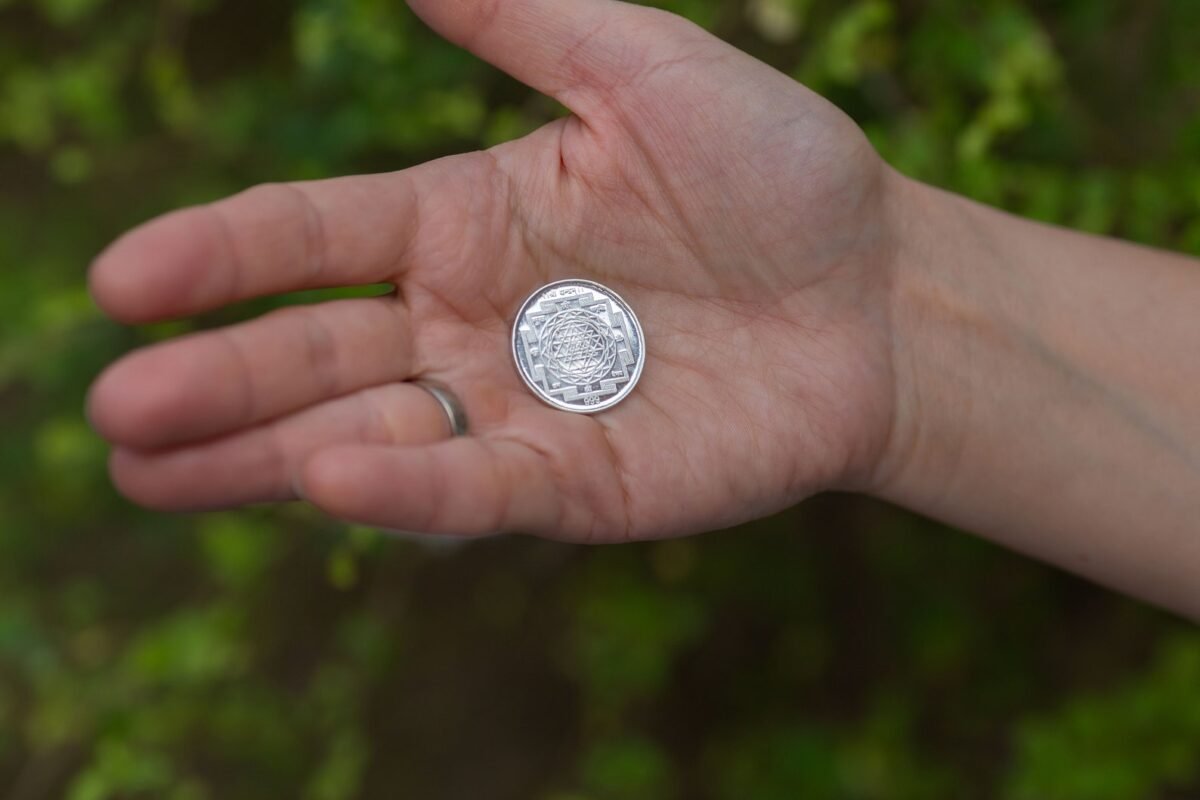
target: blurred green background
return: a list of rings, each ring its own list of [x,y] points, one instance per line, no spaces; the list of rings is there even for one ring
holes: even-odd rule
[[[858,498],[828,497],[758,525],[685,541],[592,550],[513,537],[458,547],[346,530],[298,506],[200,517],[143,513],[114,496],[104,474],[105,451],[80,414],[86,383],[117,354],[154,339],[260,312],[244,307],[194,322],[127,331],[101,319],[83,286],[87,260],[121,230],[172,207],[216,198],[256,182],[392,169],[519,136],[558,114],[553,104],[435,38],[396,0],[0,0],[0,800],[464,798],[555,800],[972,798],[1106,800],[1200,797],[1200,634],[1191,626],[955,532]],[[1034,217],[1200,254],[1200,3],[1195,0],[680,0],[664,3],[831,97],[861,122],[887,157],[908,173]]]

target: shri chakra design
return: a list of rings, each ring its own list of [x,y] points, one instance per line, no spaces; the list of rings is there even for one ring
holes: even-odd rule
[[[610,373],[617,357],[617,343],[610,326],[593,313],[579,309],[571,309],[554,314],[545,324],[539,338],[539,347],[545,369],[561,382],[579,385],[595,383]]]
[[[634,312],[615,292],[595,282],[583,280],[567,280],[544,286],[527,299],[514,321],[512,347],[518,373],[537,397],[556,408],[581,413],[595,413],[616,405],[629,395],[639,380],[646,359],[642,331]]]

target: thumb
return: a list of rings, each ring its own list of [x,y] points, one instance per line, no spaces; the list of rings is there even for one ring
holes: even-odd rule
[[[639,74],[671,52],[673,35],[689,24],[666,12],[614,0],[407,0],[412,9],[437,32],[528,85],[551,96],[582,117],[606,100],[620,87],[630,84]]]

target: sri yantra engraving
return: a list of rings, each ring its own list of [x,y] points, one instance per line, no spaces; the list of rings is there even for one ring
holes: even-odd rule
[[[519,327],[519,334],[524,348],[529,357],[531,377],[547,395],[567,404],[585,407],[596,405],[617,394],[631,380],[631,369],[638,359],[633,347],[641,346],[623,310],[603,295],[581,288],[540,300],[529,307]]]
[[[555,378],[564,383],[583,385],[595,383],[609,374],[616,359],[617,347],[611,327],[593,313],[580,309],[570,309],[555,314],[544,324],[539,337],[539,348],[546,370]]]

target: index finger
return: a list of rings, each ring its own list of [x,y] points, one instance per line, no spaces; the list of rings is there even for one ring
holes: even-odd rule
[[[443,209],[460,205],[446,200],[445,193],[470,193],[477,172],[475,156],[456,156],[394,173],[305,182],[262,185],[220,201],[171,213],[151,221],[120,238],[96,259],[89,274],[92,294],[103,310],[123,322],[138,323],[189,316],[250,298],[293,291],[388,282],[398,277],[410,263],[414,240],[419,236],[419,207],[424,204]]]

